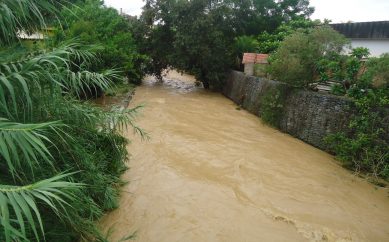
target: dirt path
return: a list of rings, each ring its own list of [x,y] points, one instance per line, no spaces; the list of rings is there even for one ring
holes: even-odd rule
[[[389,204],[388,191],[374,186],[354,176],[336,164],[331,156],[298,140],[262,124],[258,118],[244,111],[239,111],[231,101],[218,94],[210,93],[194,87],[189,79],[174,75],[169,79],[186,79],[185,83],[169,80],[166,85],[156,84],[149,80],[145,85],[137,89],[132,105],[146,103],[143,114],[138,120],[138,124],[150,133],[151,141],[142,142],[129,131],[128,135],[134,142],[129,147],[132,157],[129,170],[123,177],[131,182],[125,187],[119,208],[102,219],[101,226],[106,230],[113,226],[112,242],[137,230],[137,241],[148,242],[199,242],[318,241],[389,241]]]

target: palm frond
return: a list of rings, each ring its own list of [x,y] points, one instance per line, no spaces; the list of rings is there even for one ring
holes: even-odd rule
[[[145,106],[141,105],[140,105],[133,108],[128,108],[128,109],[121,107],[115,107],[114,105],[110,111],[106,111],[105,114],[105,124],[107,125],[103,126],[110,131],[112,131],[116,132],[124,129],[128,129],[129,126],[133,129],[134,133],[140,135],[142,139],[149,139],[149,137],[148,133],[143,130],[143,129],[136,125],[134,121],[138,114],[139,114],[139,110],[143,108]]]
[[[87,238],[99,238],[99,232],[93,221],[102,215],[103,211],[116,203],[116,194],[118,190],[119,176],[124,169],[127,152],[126,148],[127,140],[119,134],[118,130],[127,124],[136,127],[132,120],[136,110],[127,113],[123,110],[106,112],[85,102],[79,101],[74,97],[94,88],[105,89],[115,80],[119,78],[119,73],[114,70],[97,73],[87,71],[97,60],[94,50],[99,47],[82,45],[76,41],[64,43],[54,48],[49,48],[33,52],[20,44],[17,40],[17,33],[22,31],[28,33],[44,31],[45,24],[44,17],[56,15],[57,11],[54,6],[65,4],[69,0],[0,0],[0,170],[5,171],[0,178],[0,240],[8,242],[15,241],[45,241],[45,233],[43,227],[66,232],[66,236],[73,237],[76,233]],[[74,170],[84,170],[80,175],[69,177],[73,174],[58,174],[57,170],[61,171]],[[67,182],[74,180],[87,183],[94,186],[87,189],[78,189],[82,184]],[[46,233],[47,240],[54,241],[51,233]],[[77,140],[73,135],[81,134]],[[60,228],[63,222],[66,228]]]
[[[120,72],[116,70],[108,70],[101,73],[96,73],[83,70],[75,71],[71,71],[69,67],[76,66],[80,67],[81,63],[88,63],[96,56],[88,50],[82,50],[78,43],[64,45],[49,52],[40,53],[37,55],[29,56],[0,64],[0,106],[4,111],[3,115],[12,116],[20,113],[17,103],[21,102],[25,104],[24,112],[32,112],[32,96],[47,95],[43,91],[68,92],[79,96],[94,88],[106,89],[112,84],[114,80],[120,79]]]
[[[59,127],[64,125],[59,122],[50,122],[35,124],[26,124],[11,122],[4,119],[0,119],[0,158],[3,157],[6,162],[10,172],[14,176],[15,176],[17,169],[26,165],[32,168],[40,163],[40,161],[44,161],[51,165],[52,161],[52,157],[48,149],[47,145],[50,141],[46,135],[49,130],[54,131]]]
[[[65,90],[71,93],[75,93],[78,97],[79,95],[87,93],[87,91],[91,92],[93,88],[94,89],[99,88],[104,91],[112,85],[112,80],[120,78],[117,71],[113,70],[109,70],[103,73],[97,73],[86,71],[73,72],[68,70],[67,69],[66,74],[67,78],[63,80],[62,84],[65,88]]]
[[[52,14],[58,13],[53,4],[53,0],[2,0],[0,3],[0,45],[7,44],[16,39],[16,35],[18,31],[34,31],[39,30],[45,27],[45,23],[44,18],[42,12],[48,12]]]
[[[45,180],[43,180],[33,184],[24,186],[18,186],[0,185],[0,223],[3,228],[5,236],[7,242],[15,241],[26,238],[26,227],[29,226],[33,232],[36,239],[40,242],[40,232],[44,237],[44,230],[41,215],[38,209],[38,202],[42,203],[52,209],[55,213],[59,214],[60,210],[64,209],[66,205],[70,206],[66,200],[71,200],[75,198],[70,193],[65,190],[79,188],[82,184],[68,182],[63,179],[75,173],[69,173],[67,174],[61,174]]]
[[[114,106],[109,110],[105,110],[99,107],[90,105],[88,102],[83,102],[75,100],[65,100],[60,101],[63,103],[56,103],[55,106],[54,114],[66,123],[77,125],[77,127],[89,127],[93,129],[98,128],[99,132],[112,133],[119,133],[125,129],[132,128],[136,134],[140,135],[142,139],[149,139],[148,133],[138,126],[136,125],[135,121],[140,111],[145,105],[140,105],[133,108],[124,108],[121,106]]]

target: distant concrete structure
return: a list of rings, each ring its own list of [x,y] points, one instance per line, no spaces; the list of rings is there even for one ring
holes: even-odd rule
[[[389,53],[389,21],[379,21],[375,22],[364,22],[346,23],[330,24],[331,27],[351,40],[351,45],[353,48],[360,47],[364,47],[369,49],[372,57],[377,57],[384,53]]]
[[[17,33],[17,37],[20,39],[25,40],[44,40],[45,38],[45,36],[41,33],[32,33],[30,34],[24,31],[20,31]]]
[[[244,52],[242,64],[244,64],[244,73],[247,75],[254,76],[261,76],[265,75],[264,71],[265,67],[268,63],[267,58],[268,60],[269,55],[267,54],[246,53],[245,53]]]
[[[133,16],[128,14],[124,12],[122,8],[120,8],[120,10],[119,14],[123,17],[127,19],[129,21],[133,21],[137,20],[138,17],[137,16]]]

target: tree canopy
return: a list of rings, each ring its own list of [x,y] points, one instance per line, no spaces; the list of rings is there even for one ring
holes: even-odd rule
[[[130,31],[130,24],[128,20],[119,14],[116,9],[103,6],[102,1],[96,0],[89,1],[79,0],[69,7],[63,10],[61,15],[63,19],[60,24],[61,30],[57,32],[56,38],[60,41],[76,39],[80,42],[87,44],[99,45],[101,48],[97,51],[101,61],[96,63],[91,67],[95,70],[102,70],[111,68],[118,69],[124,72],[131,82],[138,83],[142,80],[145,57],[139,53],[138,48]]]
[[[280,24],[299,18],[303,19],[308,17],[313,11],[308,0],[285,0],[281,1],[269,0],[228,0],[224,1],[214,0],[146,0],[142,15],[140,19],[141,31],[137,33],[138,42],[142,42],[141,50],[148,54],[151,60],[151,64],[148,69],[149,73],[159,75],[163,69],[169,66],[194,74],[199,81],[203,82],[205,88],[221,89],[226,72],[234,63],[234,38],[243,35],[256,35],[265,31],[273,32]]]

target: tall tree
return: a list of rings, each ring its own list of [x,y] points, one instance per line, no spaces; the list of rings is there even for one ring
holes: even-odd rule
[[[309,5],[309,0],[227,0],[223,1],[217,0],[146,0],[144,10],[140,20],[143,29],[142,34],[137,36],[138,42],[143,42],[142,50],[150,56],[152,63],[149,67],[149,72],[159,75],[162,69],[170,66],[193,74],[203,83],[206,88],[220,89],[223,85],[223,81],[226,72],[234,63],[233,47],[235,36],[257,34],[266,30],[273,31],[281,24],[296,18],[303,18],[309,16],[313,10]]]

